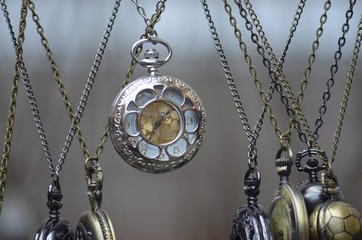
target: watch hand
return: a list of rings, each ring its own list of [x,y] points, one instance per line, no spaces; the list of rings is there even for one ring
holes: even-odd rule
[[[160,114],[160,118],[156,121],[155,122],[153,126],[152,131],[150,135],[149,140],[151,140],[157,130],[161,125],[163,121],[167,120],[170,117],[171,109],[170,107],[166,112],[161,112]]]

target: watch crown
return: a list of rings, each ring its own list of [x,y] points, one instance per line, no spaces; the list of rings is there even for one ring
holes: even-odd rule
[[[159,57],[159,52],[157,50],[152,48],[153,49],[147,49],[144,55],[145,58],[148,59],[158,59]]]

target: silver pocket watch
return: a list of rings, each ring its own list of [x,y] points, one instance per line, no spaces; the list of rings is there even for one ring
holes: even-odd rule
[[[137,63],[148,69],[149,74],[133,81],[120,91],[113,103],[109,119],[110,131],[110,137],[116,150],[123,159],[134,168],[150,173],[163,173],[175,170],[190,161],[198,151],[204,138],[206,124],[204,107],[200,99],[190,86],[175,77],[158,74],[157,68],[168,62],[172,54],[169,44],[157,38],[140,39],[132,46],[131,54]],[[168,54],[165,59],[159,57],[159,53],[153,48],[145,50],[145,59],[138,59],[135,52],[137,48],[145,43],[160,44],[167,48]]]

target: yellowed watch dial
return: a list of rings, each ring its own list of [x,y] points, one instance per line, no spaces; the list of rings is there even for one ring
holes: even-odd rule
[[[284,199],[280,197],[281,198],[277,198],[273,204],[272,209],[270,215],[270,219],[272,231],[273,236],[275,240],[292,240],[291,236],[292,224],[291,219],[290,210],[287,203]]]
[[[162,144],[167,144],[173,141],[178,135],[180,128],[180,118],[178,113],[175,107],[169,103],[164,101],[156,101],[149,104],[142,110],[140,119],[141,131],[142,135],[150,142],[157,145]]]

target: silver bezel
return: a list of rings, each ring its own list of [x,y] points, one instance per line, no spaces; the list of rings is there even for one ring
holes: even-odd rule
[[[205,120],[206,114],[202,103],[197,95],[189,86],[179,79],[169,76],[149,75],[137,79],[126,86],[117,96],[113,102],[109,119],[110,131],[110,137],[116,150],[125,161],[132,166],[143,171],[151,173],[165,173],[177,169],[191,160],[199,149],[204,137],[206,124]],[[180,130],[177,136],[173,141],[166,144],[156,144],[152,143],[142,136],[141,132],[131,135],[126,131],[124,126],[125,118],[131,113],[136,113],[138,123],[142,111],[147,105],[156,101],[163,101],[173,106],[176,110],[180,117]],[[147,143],[160,149],[160,153],[173,144],[182,138],[186,139],[186,151],[180,156],[174,156],[168,155],[168,160],[161,160],[157,157],[148,157],[143,155],[138,148],[139,143],[142,141]],[[191,133],[186,132],[185,113],[189,109],[196,113],[198,120],[198,126],[196,130]],[[136,101],[137,95],[145,91],[153,91],[156,95],[146,103],[141,106],[137,106]],[[184,98],[183,102],[177,102],[163,94],[171,89],[177,91],[182,94]],[[192,135],[192,139],[188,138]]]

